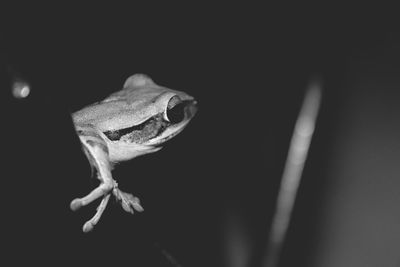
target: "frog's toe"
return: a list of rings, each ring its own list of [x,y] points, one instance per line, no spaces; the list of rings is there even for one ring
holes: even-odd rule
[[[71,200],[70,206],[71,210],[75,211],[79,209],[83,205],[81,199],[77,198],[75,199],[72,201]]]
[[[125,200],[127,204],[128,205],[135,210],[139,212],[142,212],[144,210],[142,206],[141,207],[139,198],[135,197],[131,194],[122,192],[122,193],[125,198]]]
[[[89,221],[85,223],[82,229],[84,233],[85,232],[86,233],[91,231],[92,229],[93,231],[94,225],[92,221]]]
[[[101,202],[97,208],[97,210],[94,216],[89,220],[85,223],[82,229],[85,233],[92,231],[94,227],[99,221],[106,207],[110,197],[110,194],[106,194],[108,195],[104,196]]]
[[[131,194],[120,191],[118,188],[115,188],[114,191],[114,195],[116,196],[117,200],[121,201],[121,204],[124,210],[128,212],[133,214],[135,210],[139,212],[141,212],[144,210],[140,203],[140,202],[139,198],[135,197]]]
[[[130,204],[124,201],[121,201],[121,204],[124,210],[129,213],[133,214],[134,212],[134,211],[130,205],[128,205]]]

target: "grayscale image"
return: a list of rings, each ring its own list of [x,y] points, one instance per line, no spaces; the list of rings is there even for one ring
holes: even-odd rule
[[[134,1],[121,3],[56,3],[49,5],[15,3],[2,7],[0,35],[0,67],[2,160],[1,227],[1,257],[4,266],[95,266],[208,267],[363,267],[400,267],[400,31],[395,8],[384,10],[377,6],[318,3],[184,3],[170,2],[155,4]]]

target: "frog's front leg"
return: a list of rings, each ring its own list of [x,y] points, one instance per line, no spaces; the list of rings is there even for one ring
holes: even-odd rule
[[[112,178],[111,171],[112,167],[109,160],[107,145],[100,135],[97,134],[95,130],[89,128],[84,130],[80,129],[77,130],[85,153],[88,158],[90,163],[97,171],[97,176],[100,181],[100,185],[91,192],[85,197],[75,199],[71,202],[70,206],[72,210],[76,210],[83,206],[87,205],[99,198],[104,197],[97,208],[96,214],[88,221],[83,225],[83,231],[87,232],[93,229],[101,217],[108,203],[111,191],[115,195],[118,200],[120,200],[124,210],[133,213],[133,209],[140,211],[144,209],[140,206],[139,199],[129,194],[119,191],[117,182]]]

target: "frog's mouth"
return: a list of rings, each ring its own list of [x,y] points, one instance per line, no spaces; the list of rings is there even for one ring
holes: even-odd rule
[[[168,107],[165,112],[160,113],[137,125],[117,130],[107,131],[103,132],[110,141],[121,141],[129,143],[141,144],[152,143],[151,145],[155,145],[160,144],[168,140],[180,132],[180,131],[194,115],[197,109],[196,102],[195,100],[184,100],[171,107]]]

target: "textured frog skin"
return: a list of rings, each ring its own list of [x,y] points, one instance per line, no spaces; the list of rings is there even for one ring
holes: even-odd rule
[[[132,159],[141,155],[155,152],[161,149],[160,145],[181,132],[193,117],[196,111],[196,101],[190,96],[185,93],[157,85],[148,77],[142,74],[136,74],[127,79],[122,90],[111,95],[102,101],[86,107],[72,115],[76,130],[82,145],[83,150],[93,168],[97,173],[97,177],[100,181],[100,185],[84,197],[75,199],[70,203],[71,210],[76,210],[91,203],[98,198],[102,198],[94,216],[83,225],[83,232],[91,231],[100,219],[112,194],[121,204],[124,210],[130,213],[144,211],[138,198],[119,189],[117,183],[113,178],[111,172],[115,163]]]

